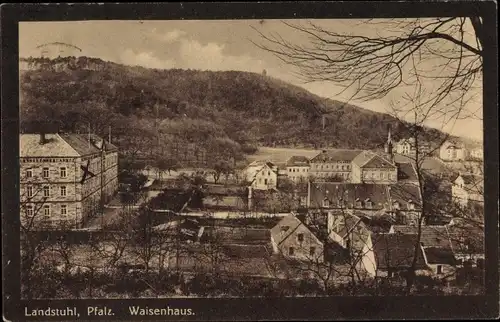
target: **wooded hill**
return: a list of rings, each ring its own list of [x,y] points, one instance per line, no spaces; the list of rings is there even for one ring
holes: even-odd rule
[[[238,71],[226,71],[222,72],[178,69],[161,70],[127,66],[86,57],[67,57],[51,60],[44,58],[27,58],[20,61],[21,93],[21,131],[33,131],[32,121],[51,120],[59,130],[87,132],[89,124],[93,132],[107,137],[111,125],[113,139],[126,151],[145,153],[153,147],[185,149],[184,154],[202,153],[214,144],[224,151],[251,152],[255,146],[373,149],[383,146],[387,133],[387,126],[391,124],[395,139],[408,135],[399,122],[390,116],[314,95],[304,89],[264,75]],[[443,134],[436,130],[428,130],[433,137],[439,137]]]

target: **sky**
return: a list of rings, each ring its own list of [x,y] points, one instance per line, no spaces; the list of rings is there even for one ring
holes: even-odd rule
[[[293,73],[293,68],[285,64],[272,54],[255,46],[253,42],[263,42],[256,30],[268,35],[275,34],[299,44],[307,44],[311,39],[287,27],[281,20],[203,20],[131,21],[85,21],[63,22],[20,22],[19,27],[19,57],[41,56],[41,49],[37,46],[57,42],[66,43],[78,47],[81,51],[71,51],[69,47],[60,55],[88,56],[123,64],[163,69],[175,68],[209,70],[236,70],[260,73],[265,69],[268,75],[302,87],[319,96],[344,101],[368,109],[385,113],[390,112],[391,102],[398,101],[408,89],[396,89],[381,99],[368,101],[351,100],[352,92],[348,91],[341,93],[342,88],[333,82],[324,82],[305,83]],[[482,121],[478,119],[458,120],[443,127],[439,120],[429,121],[427,125],[444,130],[452,134],[482,140]],[[367,27],[358,20],[331,20],[313,20],[325,29],[348,33],[379,34],[387,32],[381,23],[380,30]],[[478,98],[468,107],[472,110],[481,109],[482,103],[481,88],[478,88]],[[294,19],[293,24],[306,22]]]

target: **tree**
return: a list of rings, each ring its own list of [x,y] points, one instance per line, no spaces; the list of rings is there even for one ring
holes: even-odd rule
[[[351,99],[371,100],[382,98],[395,91],[403,91],[401,98],[392,102],[389,113],[398,120],[398,128],[403,130],[413,141],[415,153],[410,159],[415,171],[418,194],[413,200],[421,200],[420,209],[416,224],[417,236],[414,253],[406,278],[406,291],[410,293],[415,282],[415,274],[420,245],[422,226],[436,209],[430,208],[429,190],[426,186],[424,162],[431,156],[433,151],[423,150],[424,143],[433,142],[435,151],[448,138],[448,134],[436,136],[425,127],[429,121],[439,121],[443,127],[453,125],[457,120],[467,118],[480,118],[478,110],[469,108],[477,93],[478,82],[482,76],[482,39],[484,35],[481,18],[477,17],[450,18],[370,20],[362,22],[366,34],[327,30],[318,23],[309,22],[305,25],[283,23],[293,30],[309,37],[310,42],[306,44],[295,43],[278,36],[268,36],[258,31],[264,44],[255,44],[260,48],[272,53],[288,64],[296,68],[300,77],[307,82],[328,81],[352,93]],[[400,191],[407,196],[411,191]],[[450,211],[449,207],[442,211]]]
[[[213,165],[213,170],[212,174],[214,179],[214,183],[217,184],[219,181],[221,175],[223,174],[227,176],[228,177],[234,170],[234,168],[231,163],[221,160],[217,160]]]
[[[476,86],[482,75],[482,40],[484,34],[482,18],[474,17],[405,19],[375,19],[359,22],[365,32],[357,34],[328,30],[318,23],[309,22],[303,25],[284,22],[292,30],[309,37],[309,44],[300,44],[289,41],[278,35],[266,35],[257,31],[263,41],[256,46],[274,54],[284,62],[296,68],[299,75],[305,82],[328,81],[347,90],[353,90],[352,99],[372,100],[384,97],[393,90],[404,87],[413,88],[424,81],[433,81],[433,90],[427,93],[424,103],[434,106],[433,114],[449,119],[477,116],[477,110],[468,112],[462,107],[477,95]],[[461,106],[454,106],[453,103],[462,101]]]

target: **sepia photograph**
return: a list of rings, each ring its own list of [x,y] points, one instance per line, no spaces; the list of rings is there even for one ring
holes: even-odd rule
[[[438,16],[412,18],[332,18],[234,19],[19,21],[18,28],[19,123],[18,156],[20,299],[25,300],[238,299],[359,297],[485,296],[488,285],[485,275],[485,155],[483,109],[484,18],[477,16]],[[47,317],[111,316],[115,313],[105,307],[88,307],[83,313],[69,306],[65,309],[23,309],[24,316]],[[196,315],[190,307],[126,305],[124,309],[130,317]]]

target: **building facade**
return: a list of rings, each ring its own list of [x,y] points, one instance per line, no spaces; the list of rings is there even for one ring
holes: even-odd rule
[[[409,138],[404,138],[400,140],[397,142],[395,147],[396,149],[396,153],[412,157],[415,157],[417,148],[415,138],[411,137]],[[418,146],[419,154],[420,155],[429,153],[431,149],[429,144],[425,142],[419,142]]]
[[[245,173],[247,181],[250,182],[250,187],[256,190],[265,190],[276,189],[277,185],[278,177],[278,167],[271,162],[266,161],[264,162],[255,162],[251,164],[245,169]]]
[[[448,140],[442,144],[439,151],[439,156],[441,160],[448,161],[463,161],[467,159],[467,151],[465,146],[463,143],[451,140]]]
[[[363,151],[352,161],[352,183],[372,183],[385,184],[396,183],[398,180],[398,168],[396,164],[384,157],[370,151]]]
[[[286,165],[286,174],[288,178],[295,182],[306,181],[309,176],[310,169],[309,158],[302,156],[293,156],[287,160]]]
[[[290,214],[279,221],[271,230],[271,242],[273,246],[273,252],[282,254],[286,258],[314,262],[323,262],[325,258],[324,249],[324,245],[312,231],[309,227],[293,214]]]
[[[316,181],[325,181],[333,178],[339,181],[351,182],[352,162],[356,156],[364,151],[361,150],[331,150],[333,151],[324,150],[310,161],[310,174]]]
[[[64,227],[80,227],[84,222],[97,213],[104,203],[110,200],[118,189],[118,149],[113,145],[94,135],[64,134],[45,134],[20,134],[20,185],[21,207],[21,223],[35,225],[35,227],[49,227],[53,228]]]

